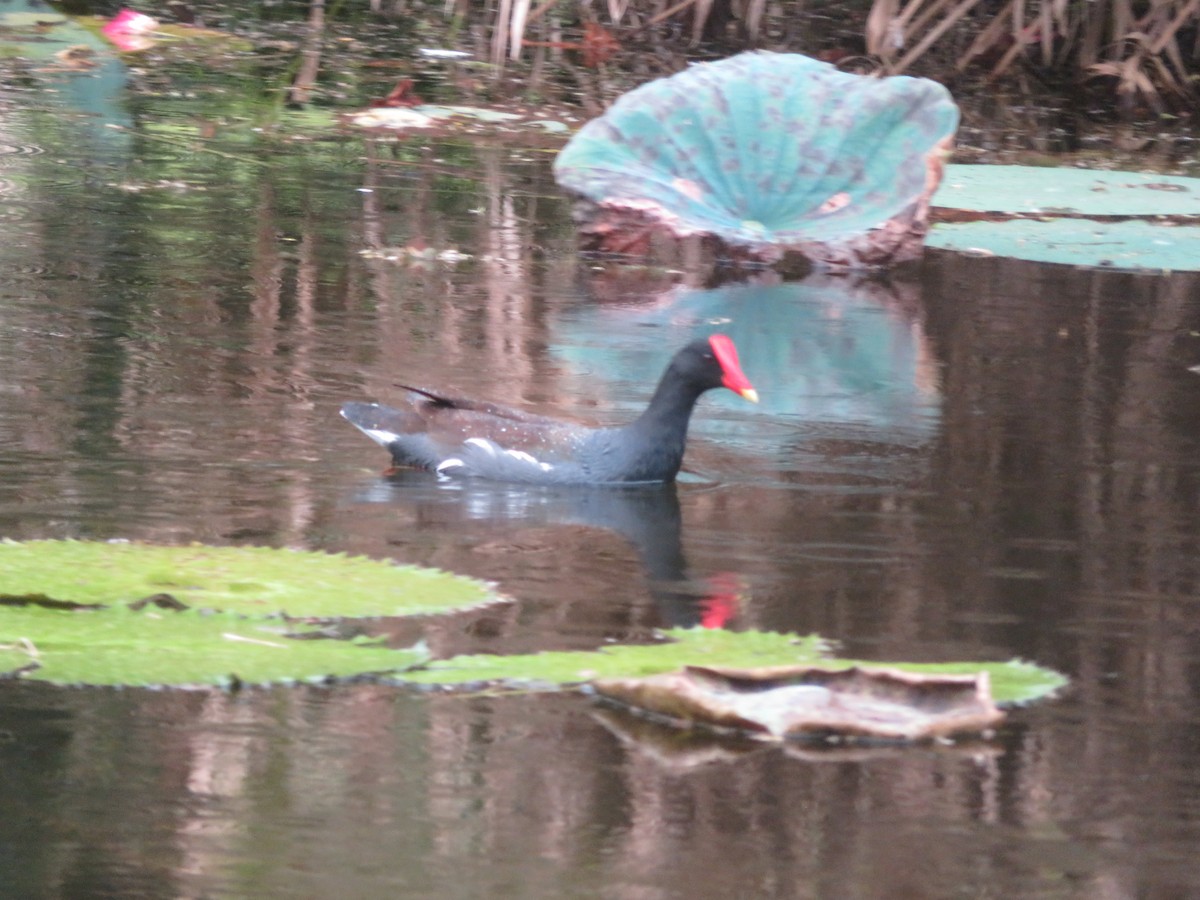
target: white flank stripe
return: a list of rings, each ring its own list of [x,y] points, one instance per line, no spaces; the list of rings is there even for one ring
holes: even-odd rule
[[[472,445],[483,448],[492,457],[496,457],[496,447],[492,442],[486,439],[478,438],[469,438],[464,443],[468,445]]]
[[[398,436],[392,432],[378,429],[360,428],[363,432],[374,441],[385,447],[397,439]]]

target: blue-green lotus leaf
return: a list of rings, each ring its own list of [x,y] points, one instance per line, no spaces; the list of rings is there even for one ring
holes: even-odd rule
[[[648,83],[621,97],[605,115],[587,124],[557,157],[554,170],[559,183],[612,213],[628,213],[633,221],[648,219],[676,235],[709,234],[729,245],[769,259],[788,249],[837,263],[857,239],[895,219],[906,234],[924,217],[924,206],[940,175],[942,153],[957,128],[958,110],[944,87],[932,81],[906,77],[877,79],[850,74],[802,55],[753,52],[716,62],[695,65],[676,75]]]
[[[1200,227],[1132,220],[1121,222],[1099,222],[1086,219],[1063,218],[1047,221],[1020,219],[998,222],[985,221],[956,224],[937,224],[926,239],[929,247],[964,252],[1078,266],[1185,271],[1200,271]]]
[[[1147,173],[1019,166],[949,165],[933,200],[934,207],[963,210],[1051,215],[1107,216],[1200,215],[1200,179]]]

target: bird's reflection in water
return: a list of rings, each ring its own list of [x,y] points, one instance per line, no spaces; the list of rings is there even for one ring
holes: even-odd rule
[[[681,539],[682,521],[679,488],[674,484],[551,487],[501,483],[476,479],[438,480],[423,471],[393,470],[384,478],[377,479],[355,496],[355,501],[423,508],[426,518],[435,518],[442,529],[458,520],[465,523],[492,522],[525,528],[561,525],[601,529],[618,534],[630,544],[638,556],[663,627],[723,627],[734,621],[745,583],[735,573],[718,573],[699,580],[691,578]],[[431,506],[438,508],[435,515],[429,514]]]

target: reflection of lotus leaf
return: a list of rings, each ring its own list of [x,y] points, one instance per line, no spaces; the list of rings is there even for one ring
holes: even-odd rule
[[[67,19],[39,0],[10,0],[0,14],[0,28],[7,30],[4,36],[9,55],[38,62],[31,72],[40,80],[49,83],[52,89],[38,91],[40,104],[52,111],[56,128],[63,129],[60,139],[69,144],[87,141],[89,158],[96,163],[123,164],[129,150],[131,118],[122,99],[128,72],[106,40],[71,19]],[[77,69],[59,55],[80,47],[86,66]],[[12,141],[14,129],[25,119],[25,115],[6,123],[6,138]]]
[[[663,348],[680,345],[702,333],[724,332],[738,345],[742,365],[760,393],[760,408],[739,415],[758,419],[763,413],[805,420],[865,425],[895,434],[897,430],[923,435],[936,428],[939,403],[936,374],[919,324],[888,291],[869,282],[859,284],[844,278],[826,277],[768,286],[736,285],[710,290],[681,290],[662,302],[643,308],[587,307],[559,324],[557,352],[583,372],[617,372],[630,381],[653,385],[663,361]],[[719,426],[719,420],[708,414],[700,426],[708,431]],[[724,402],[720,391],[713,398],[716,403]]]
[[[692,67],[672,77],[651,82],[622,97],[604,116],[586,125],[559,155],[554,168],[558,182],[604,207],[644,214],[678,235],[711,234],[728,244],[769,258],[780,250],[834,244],[865,233],[900,215],[922,219],[921,201],[932,190],[941,164],[938,146],[949,140],[957,125],[958,111],[945,88],[931,81],[905,77],[877,79],[849,74],[801,55],[757,52]]]
[[[937,225],[929,234],[928,245],[935,248],[1060,264],[1183,271],[1200,271],[1200,227],[1169,225],[1145,221],[1101,222],[1085,219],[1064,218],[1047,221],[1022,219],[1000,222],[978,222]]]

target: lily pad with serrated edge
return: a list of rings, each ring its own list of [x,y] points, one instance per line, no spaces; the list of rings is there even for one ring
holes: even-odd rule
[[[505,599],[481,582],[437,570],[338,554],[257,547],[174,546],[78,541],[0,541],[0,598],[37,595],[83,604],[123,604],[164,592],[188,607],[262,616],[285,614],[296,617],[332,619],[441,613]]]

